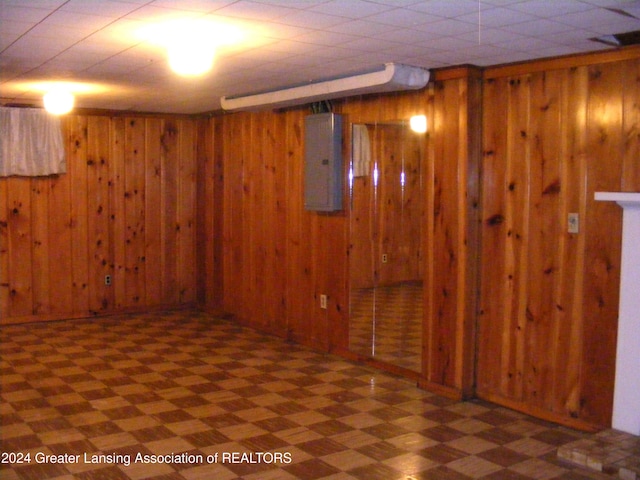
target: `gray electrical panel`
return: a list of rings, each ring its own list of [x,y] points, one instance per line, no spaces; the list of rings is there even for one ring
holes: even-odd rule
[[[343,191],[342,133],[342,116],[331,113],[308,115],[305,119],[305,167],[304,206],[306,210],[319,211],[336,211],[342,209]]]

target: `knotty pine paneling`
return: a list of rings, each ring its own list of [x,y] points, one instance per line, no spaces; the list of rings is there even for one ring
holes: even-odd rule
[[[475,326],[478,280],[477,275],[479,256],[478,227],[479,201],[478,174],[480,153],[479,146],[480,103],[481,82],[476,69],[461,69],[444,79],[435,78],[433,101],[429,112],[430,127],[428,151],[426,236],[425,245],[425,322],[423,326],[423,376],[430,384],[447,386],[467,397],[472,395],[474,386]]]
[[[477,376],[477,395],[544,417],[582,427],[610,425],[612,404],[620,265],[621,211],[617,205],[593,201],[595,191],[640,191],[639,121],[638,117],[640,58],[586,65],[583,57],[578,66],[567,65],[547,70],[531,65],[531,73],[492,69],[485,79],[483,110],[484,145],[482,186],[483,196],[481,283]],[[580,214],[580,233],[567,233],[567,215],[572,211]]]
[[[67,173],[58,176],[27,178],[15,177],[0,178],[0,322],[4,323],[78,317],[127,311],[194,304],[196,300],[196,120],[178,117],[166,117],[68,115],[62,122],[67,154]],[[105,286],[105,275],[112,275],[112,286]]]
[[[210,233],[197,241],[205,250],[214,252],[216,243],[221,242],[221,277],[208,268],[204,278],[208,286],[202,293],[206,308],[224,310],[242,323],[318,348],[348,354],[350,217],[348,210],[329,214],[305,211],[303,207],[304,118],[310,111],[298,108],[285,111],[229,114],[201,121],[200,132],[216,138],[214,143],[203,142],[206,175],[212,175],[200,196],[204,201],[200,215],[213,218],[205,230]],[[335,112],[345,115],[345,159],[349,159],[349,124],[394,120],[425,112],[431,120],[438,117],[433,131],[424,137],[428,153],[425,158],[428,190],[425,207],[429,213],[416,233],[422,231],[423,251],[431,251],[423,266],[430,278],[425,287],[425,329],[426,341],[423,384],[457,396],[467,395],[473,383],[473,320],[476,282],[473,265],[477,258],[478,243],[467,244],[478,224],[474,220],[477,208],[477,156],[472,156],[472,125],[477,125],[479,108],[470,106],[479,100],[480,83],[466,68],[439,83],[437,88],[396,94],[355,97],[334,104]],[[320,309],[320,294],[328,295],[328,310]],[[216,221],[222,227],[214,234]],[[436,184],[439,195],[433,194]]]

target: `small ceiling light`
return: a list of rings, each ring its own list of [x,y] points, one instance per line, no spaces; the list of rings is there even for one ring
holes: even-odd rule
[[[417,133],[425,133],[427,130],[427,119],[425,115],[415,115],[410,118],[410,126],[411,130]]]
[[[44,94],[43,98],[44,106],[47,112],[56,115],[62,115],[68,113],[73,109],[74,103],[74,95],[67,90],[62,88],[54,88]]]

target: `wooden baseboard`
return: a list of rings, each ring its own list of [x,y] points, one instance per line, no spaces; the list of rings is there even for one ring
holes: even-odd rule
[[[540,419],[578,430],[588,432],[597,432],[610,427],[606,426],[593,424],[584,420],[570,417],[554,412],[549,411],[545,409],[520,402],[497,395],[480,391],[476,393],[479,398],[531,416]]]
[[[81,319],[105,317],[130,314],[138,314],[150,312],[167,311],[177,311],[188,310],[197,308],[194,303],[179,305],[159,305],[151,307],[147,306],[143,307],[130,307],[102,312],[87,311],[85,312],[37,314],[31,315],[0,318],[0,325],[24,324],[31,323]]]

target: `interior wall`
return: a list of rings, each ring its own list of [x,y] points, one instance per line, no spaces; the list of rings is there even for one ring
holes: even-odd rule
[[[216,136],[215,144],[207,144],[205,176],[212,180],[203,193],[205,216],[212,216],[218,224],[217,231],[213,226],[202,242],[206,250],[216,249],[219,271],[210,270],[205,279],[208,285],[204,301],[208,309],[221,310],[232,315],[240,322],[317,348],[328,349],[330,345],[342,345],[346,340],[343,331],[348,303],[345,290],[346,237],[344,213],[326,214],[305,211],[303,207],[303,191],[304,119],[307,110],[294,110],[282,112],[239,113],[203,120],[204,130]],[[328,309],[320,309],[320,294],[328,295]]]
[[[549,418],[598,426],[610,426],[613,394],[620,269],[621,209],[613,203],[594,202],[595,191],[640,191],[640,53],[639,49],[569,59],[493,69],[485,73],[483,117],[484,132],[481,300],[477,391],[479,396]],[[567,233],[568,213],[579,213],[580,233]]]
[[[593,192],[601,190],[640,191],[639,49],[627,49],[616,52],[486,70],[481,88],[477,70],[461,69],[436,72],[433,87],[420,91],[349,99],[335,106],[348,122],[401,118],[426,111],[431,126],[427,138],[427,213],[424,226],[425,278],[424,358],[420,384],[449,393],[474,393],[476,304],[479,300],[477,391],[481,397],[564,423],[607,427],[610,422],[618,299],[621,213],[617,205],[593,202]],[[304,109],[277,112],[241,113],[206,119],[73,115],[66,117],[64,129],[68,147],[68,173],[55,178],[0,178],[0,323],[66,318],[139,309],[185,306],[198,302],[207,308],[226,311],[244,323],[319,348],[345,353],[348,345],[348,219],[345,213],[323,214],[304,211],[302,204]],[[578,235],[566,233],[566,214],[579,212],[581,229]],[[329,309],[320,309],[319,294],[328,294]],[[483,200],[481,222],[476,221],[481,186]],[[478,177],[478,152],[482,152],[482,176]],[[106,274],[112,275],[113,285],[103,285]]]
[[[196,302],[196,154],[196,121],[180,117],[113,117],[94,115],[67,115],[62,120],[67,152],[67,174],[46,177],[9,177],[0,179],[0,323],[79,317],[135,310],[181,306]],[[111,275],[111,285],[105,285],[105,275]]]
[[[206,280],[215,293],[204,299],[209,308],[224,310],[243,323],[314,347],[348,354],[349,296],[348,288],[349,222],[347,210],[329,214],[305,211],[303,207],[304,118],[309,109],[300,109],[229,114],[207,120],[204,129],[216,135],[215,145],[209,146],[206,178],[215,178],[203,195],[205,214],[221,218],[220,230],[209,234],[202,242],[208,251],[221,241],[221,276],[210,272]],[[472,221],[478,206],[477,175],[470,163],[469,125],[479,123],[468,105],[475,103],[474,112],[479,112],[480,79],[469,80],[469,69],[460,69],[437,81],[436,88],[404,93],[358,97],[334,104],[334,111],[345,116],[344,158],[349,159],[350,139],[347,126],[354,123],[395,120],[426,112],[435,125],[424,141],[430,143],[426,181],[431,192],[427,201],[428,218],[423,233],[424,251],[433,252],[424,261],[430,278],[425,281],[425,297],[429,307],[425,319],[425,336],[429,349],[425,349],[423,383],[458,397],[472,389],[473,346],[473,328],[476,276],[470,267],[476,260],[478,244],[470,231],[478,223]],[[328,309],[320,309],[320,294],[328,295]]]

